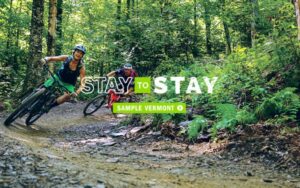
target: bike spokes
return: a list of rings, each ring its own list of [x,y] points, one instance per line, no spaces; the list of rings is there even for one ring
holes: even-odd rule
[[[101,106],[105,103],[106,97],[105,95],[102,95],[98,96],[88,103],[86,107],[85,106],[83,113],[84,111],[84,115],[90,115],[97,111]]]

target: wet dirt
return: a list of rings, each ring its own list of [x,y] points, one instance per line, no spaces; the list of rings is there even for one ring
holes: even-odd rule
[[[222,153],[219,149],[228,144],[227,140],[222,142],[188,145],[163,137],[160,133],[150,132],[134,139],[126,138],[126,132],[128,132],[128,126],[120,126],[119,123],[125,120],[125,117],[113,117],[109,110],[101,109],[92,116],[84,117],[82,113],[85,104],[80,102],[74,104],[66,103],[53,109],[30,127],[26,127],[22,119],[17,120],[11,127],[3,127],[4,115],[1,119],[0,136],[1,147],[0,152],[0,187],[256,187],[300,187],[300,176],[297,171],[280,171],[269,166],[264,165],[257,161],[236,156]]]

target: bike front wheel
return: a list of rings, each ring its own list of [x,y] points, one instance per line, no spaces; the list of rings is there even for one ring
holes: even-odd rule
[[[83,111],[83,112],[85,116],[93,114],[95,112],[104,104],[107,97],[107,95],[100,95],[96,97],[89,102],[85,107]]]
[[[34,93],[27,98],[26,99],[15,111],[8,116],[4,122],[4,125],[8,126],[19,117],[23,116],[24,115],[29,112],[28,107],[29,109],[31,105],[44,93],[46,89],[44,88],[43,88],[39,90],[34,92]]]

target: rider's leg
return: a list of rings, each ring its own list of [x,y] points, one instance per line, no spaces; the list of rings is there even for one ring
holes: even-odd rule
[[[65,94],[57,98],[53,104],[52,103],[51,108],[59,105],[71,99],[71,98],[70,94],[66,93],[63,93]]]
[[[65,94],[61,96],[56,99],[57,103],[60,104],[64,103],[65,102],[70,100],[71,99],[71,95],[67,93],[63,93]]]

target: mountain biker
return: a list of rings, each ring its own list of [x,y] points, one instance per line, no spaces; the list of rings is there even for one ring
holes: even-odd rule
[[[124,68],[118,69],[107,74],[107,77],[115,77],[113,76],[123,77],[125,81],[130,77],[132,78],[132,81],[129,83],[123,83],[124,87],[124,91],[123,95],[126,96],[127,96],[133,93],[134,89],[134,78],[138,76],[138,75],[130,63],[125,63],[123,67]],[[128,91],[127,89],[128,87]]]
[[[79,45],[74,46],[72,55],[66,55],[54,56],[46,57],[40,60],[40,62],[44,65],[48,63],[49,62],[55,62],[62,61],[64,62],[61,67],[54,76],[56,79],[60,80],[63,85],[68,89],[69,93],[65,93],[61,96],[57,98],[55,102],[50,107],[54,107],[63,103],[67,101],[72,97],[76,97],[81,91],[84,87],[85,83],[84,84],[85,76],[85,68],[83,60],[83,57],[86,53],[86,49],[83,45],[79,44]],[[51,86],[54,82],[53,78],[49,78],[44,84],[45,88]],[[78,75],[80,78],[80,84],[79,88],[75,91],[75,87],[77,80]]]

